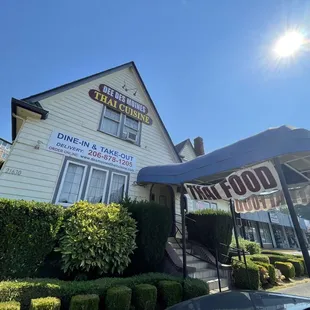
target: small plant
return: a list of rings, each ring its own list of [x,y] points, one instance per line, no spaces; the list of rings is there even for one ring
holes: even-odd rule
[[[268,264],[270,264],[270,261],[268,256],[267,255],[257,254],[253,254],[255,255],[251,255],[250,258],[252,261],[257,262],[262,262]]]
[[[253,262],[251,260],[247,260],[247,264],[248,274],[245,266],[242,262],[236,261],[234,261],[232,265],[233,269],[233,275],[234,281],[236,288],[243,289],[258,290],[260,287],[260,279],[259,266],[258,266]]]
[[[117,309],[129,310],[130,308],[131,303],[132,291],[131,289],[125,286],[120,286],[118,287],[113,287],[107,290],[106,296],[105,299],[105,309],[108,310],[119,310]]]
[[[134,287],[133,292],[133,302],[132,302],[136,310],[154,310],[156,306],[157,298],[157,289],[155,286],[147,284],[139,284]]]
[[[18,302],[12,301],[8,301],[10,302],[0,302],[0,310],[20,310],[20,303]]]
[[[88,295],[77,295],[72,297],[69,310],[97,310],[99,307],[99,296],[95,294],[92,294]]]
[[[269,278],[268,280],[272,286],[273,285],[276,283],[276,272],[275,268],[272,264],[268,264],[268,263],[254,261],[254,262],[256,265],[265,267],[268,271]]]
[[[182,287],[180,283],[173,281],[160,281],[158,284],[158,297],[160,302],[164,308],[166,308],[174,305],[181,302],[182,301],[183,293]]]
[[[295,269],[292,263],[288,262],[283,262],[277,261],[279,262],[275,262],[275,268],[279,269],[281,271],[282,275],[284,275],[287,280],[295,277]]]
[[[121,274],[128,265],[130,261],[129,255],[132,254],[136,246],[135,242],[136,230],[135,220],[130,217],[126,209],[117,204],[106,205],[101,203],[95,204],[91,204],[87,202],[78,202],[67,210],[63,226],[62,235],[60,239],[60,245],[57,251],[60,251],[62,256],[62,267],[65,272],[74,272],[78,271],[85,272],[95,272],[99,274],[112,274],[116,273]]]
[[[209,287],[207,283],[199,279],[187,278],[184,279],[183,288],[183,300],[186,300],[205,295],[208,295],[209,293]]]
[[[258,264],[260,275],[260,281],[262,285],[263,285],[267,284],[270,277],[268,271],[266,267],[259,265]]]
[[[30,310],[60,310],[61,303],[59,299],[54,297],[47,297],[43,298],[31,299]]]
[[[238,241],[240,249],[244,250],[248,252],[252,255],[255,254],[259,254],[261,253],[261,249],[260,245],[256,242],[251,241],[244,239],[240,237],[239,236]],[[231,245],[231,247],[235,248],[237,247],[235,239],[233,239]]]

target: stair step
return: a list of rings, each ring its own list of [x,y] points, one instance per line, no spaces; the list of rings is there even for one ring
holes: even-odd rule
[[[203,262],[203,261],[198,259],[197,257],[187,254],[186,256],[186,260],[187,264],[190,262],[196,261]],[[182,254],[180,255],[179,256],[179,257],[183,263],[183,258]]]
[[[199,270],[200,269],[207,269],[208,265],[209,264],[205,262],[197,259],[189,261],[187,260],[186,262],[187,266],[195,267],[195,268]]]
[[[208,283],[210,291],[214,290],[218,290],[219,288],[218,278],[216,277],[210,277],[206,278],[200,279]],[[224,278],[221,278],[221,288],[228,288],[228,279]]]
[[[189,276],[194,278],[203,279],[213,277],[217,277],[217,271],[213,269],[209,269],[203,268],[202,269],[198,269],[194,272],[189,274]]]
[[[210,290],[209,294],[213,294],[220,293],[219,288],[212,290]],[[221,287],[221,292],[229,291],[229,287]]]

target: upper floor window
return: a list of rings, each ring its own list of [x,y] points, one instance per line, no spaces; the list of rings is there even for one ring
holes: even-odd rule
[[[117,137],[131,142],[135,144],[139,145],[140,141],[141,129],[141,122],[138,121],[132,118],[122,114],[107,107],[104,107],[103,114],[99,128],[99,130]]]

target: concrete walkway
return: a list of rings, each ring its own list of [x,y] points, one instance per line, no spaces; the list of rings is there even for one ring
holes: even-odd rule
[[[310,282],[302,284],[298,284],[298,285],[274,291],[274,293],[281,293],[294,295],[306,297],[310,297]]]

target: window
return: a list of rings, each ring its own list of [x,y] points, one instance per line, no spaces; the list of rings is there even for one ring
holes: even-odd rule
[[[270,232],[269,225],[266,223],[259,223],[259,228],[262,241],[263,244],[272,244],[272,240]]]
[[[127,177],[124,175],[117,173],[112,173],[112,177],[110,185],[110,190],[108,202],[110,203],[113,202],[119,202],[124,198],[126,182]]]
[[[80,200],[81,191],[84,179],[85,171],[85,165],[78,164],[68,161],[65,169],[63,178],[60,186],[60,190],[56,202],[66,205],[69,205],[79,200]]]
[[[104,202],[105,197],[106,187],[108,172],[105,170],[98,169],[92,167],[88,181],[88,184],[85,196],[85,200],[94,203]]]
[[[140,122],[132,118],[122,114],[107,107],[104,107],[103,111],[103,115],[99,129],[99,130],[117,137],[127,141],[129,141],[135,144],[139,144],[140,140],[141,124]]]

